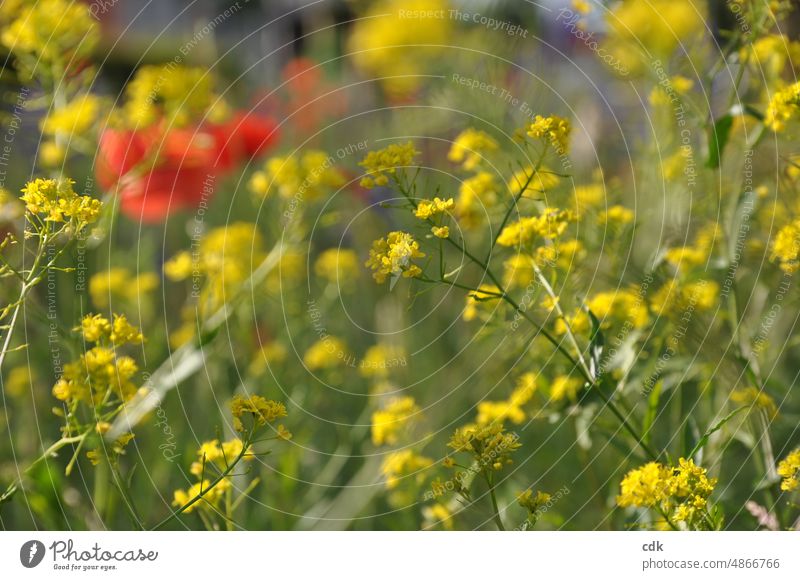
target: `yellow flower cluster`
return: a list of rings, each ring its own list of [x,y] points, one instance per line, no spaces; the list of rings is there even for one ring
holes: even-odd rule
[[[494,422],[486,425],[467,425],[456,430],[450,439],[448,445],[456,452],[464,452],[470,454],[479,464],[481,468],[488,467],[498,472],[503,466],[513,463],[510,455],[520,447],[519,438],[516,434],[507,432],[501,423]]]
[[[334,159],[323,151],[311,149],[297,155],[282,157],[271,157],[266,161],[263,170],[255,172],[251,178],[249,184],[250,189],[259,196],[264,197],[275,191],[283,199],[300,198],[311,201],[320,198],[327,192],[341,188],[347,182],[344,174],[334,166]]]
[[[553,146],[554,150],[560,155],[566,155],[569,151],[569,139],[571,131],[571,125],[568,119],[555,116],[544,117],[540,115],[536,115],[533,122],[527,128],[527,135],[536,139],[540,139]]]
[[[242,439],[235,437],[227,441],[221,443],[216,439],[202,443],[198,449],[197,454],[197,460],[192,463],[190,467],[190,472],[194,475],[200,477],[212,473],[214,468],[223,471],[237,458],[241,455],[243,460],[250,461],[254,459],[249,447],[246,451]]]
[[[138,343],[143,340],[141,332],[130,324],[123,315],[115,315],[112,322],[99,315],[87,315],[82,321],[80,329],[85,342],[97,344],[80,356],[79,360],[64,365],[64,372],[53,388],[53,395],[58,399],[72,405],[82,401],[96,409],[99,418],[107,407],[116,408],[118,404],[131,398],[138,390],[130,379],[138,372],[138,367],[133,359],[127,356],[117,356],[117,349],[125,344]]]
[[[422,274],[422,269],[411,260],[424,257],[426,255],[420,251],[418,243],[409,232],[394,231],[389,233],[385,238],[381,238],[373,242],[369,257],[364,265],[373,270],[373,277],[378,284],[384,283],[389,276],[394,277],[401,275],[405,277],[416,277]]]
[[[194,484],[185,490],[177,490],[174,492],[172,505],[178,508],[185,506],[194,500],[196,501],[184,509],[182,513],[188,514],[193,512],[197,508],[216,509],[220,500],[231,487],[231,484],[228,478],[224,478],[211,488],[211,481],[204,479]]]
[[[154,272],[148,272],[133,276],[129,269],[122,267],[115,267],[95,274],[89,280],[89,293],[93,304],[100,309],[108,308],[112,303],[121,302],[125,305],[137,304],[140,298],[156,289],[159,284],[159,278]]]
[[[360,182],[361,186],[369,189],[378,186],[386,186],[389,182],[389,176],[396,173],[397,168],[410,167],[414,163],[414,159],[419,153],[411,141],[404,144],[393,144],[381,150],[369,152],[365,158],[358,164],[365,169],[366,174]]]
[[[499,197],[500,187],[492,174],[485,171],[480,171],[473,176],[464,180],[460,185],[459,194],[456,205],[456,213],[462,228],[473,228],[483,223],[488,209],[496,205]]]
[[[202,67],[189,67],[171,62],[163,65],[146,65],[139,68],[134,77],[125,87],[125,100],[118,119],[123,125],[133,128],[146,128],[165,117],[169,126],[183,127],[199,119],[214,121],[224,120],[229,114],[226,104],[214,91],[215,79],[208,70]]]
[[[370,347],[364,355],[359,366],[359,371],[362,376],[383,379],[387,378],[390,374],[391,369],[400,366],[406,366],[405,351],[402,347],[382,344],[378,344]]]
[[[316,275],[331,283],[341,286],[347,286],[359,275],[360,267],[358,257],[355,251],[349,249],[331,248],[322,252],[317,259],[315,263],[314,268]]]
[[[777,262],[780,268],[788,274],[792,274],[800,270],[800,220],[796,220],[791,223],[781,228],[778,232],[772,244],[770,258],[771,262]]]
[[[372,78],[378,79],[386,93],[394,97],[403,98],[413,93],[425,80],[425,75],[452,40],[453,23],[449,17],[438,18],[422,17],[410,19],[403,15],[445,13],[450,6],[448,0],[378,0],[368,4],[368,9],[359,13],[359,18],[354,21],[347,51],[358,69]]]
[[[391,400],[383,409],[375,411],[372,415],[371,435],[373,444],[377,446],[384,445],[393,445],[397,443],[401,433],[415,417],[421,412],[413,397],[407,396]]]
[[[349,358],[347,345],[344,341],[336,337],[328,335],[312,344],[304,355],[303,361],[308,370],[312,371],[335,368],[341,365]]]
[[[607,13],[607,20],[611,30],[610,37],[611,41],[620,52],[624,51],[638,53],[643,48],[660,56],[671,53],[679,44],[702,32],[704,28],[704,4],[696,0],[623,0],[615,4]]]
[[[77,97],[62,108],[53,110],[42,120],[41,125],[42,132],[46,135],[54,136],[58,134],[69,136],[82,136],[90,130],[99,116],[101,105],[101,98],[88,93]]]
[[[777,132],[783,131],[786,127],[787,123],[797,111],[800,104],[800,81],[786,87],[776,92],[772,97],[766,111],[764,122],[765,126]]]
[[[560,182],[560,177],[555,173],[545,167],[536,168],[529,166],[515,172],[509,182],[509,190],[516,198],[522,194],[527,198],[531,192],[541,194],[557,186]]]
[[[485,315],[487,311],[497,306],[491,303],[500,298],[499,288],[495,285],[491,284],[481,284],[477,290],[468,294],[466,300],[466,305],[462,315],[464,321],[469,321],[474,320],[481,312]]]
[[[781,461],[778,463],[777,472],[782,478],[781,487],[782,491],[793,491],[800,487],[800,448],[794,450]]]
[[[649,318],[647,304],[635,290],[622,288],[618,290],[598,293],[591,297],[586,303],[587,308],[597,317],[603,327],[607,328],[617,322],[624,322],[635,328],[643,328],[648,322]],[[565,320],[575,332],[583,332],[589,329],[589,316],[583,311],[579,309]],[[556,331],[560,334],[566,333],[565,321],[558,320],[555,327]]]
[[[129,323],[127,319],[124,315],[113,315],[113,321],[110,321],[100,314],[90,315],[85,316],[82,320],[80,329],[85,341],[120,346],[127,344],[139,344],[145,339],[139,329]]]
[[[232,400],[230,405],[234,421],[234,429],[239,432],[245,432],[245,426],[242,420],[243,416],[248,416],[252,419],[254,426],[263,426],[287,415],[286,406],[282,403],[271,400],[269,400],[257,395],[246,397],[237,394]],[[280,426],[278,426],[278,432],[284,439],[288,439],[291,435]]]
[[[420,219],[427,220],[437,215],[446,213],[454,209],[455,203],[451,197],[445,200],[435,196],[433,200],[424,200],[419,203],[415,211],[415,216]]]
[[[99,25],[92,17],[86,4],[67,0],[38,0],[34,2],[25,2],[17,6],[12,19],[4,28],[0,36],[1,43],[11,51],[26,57],[25,62],[32,62],[33,69],[39,68],[48,69],[54,63],[76,66],[93,51],[99,40]]]
[[[622,507],[634,506],[656,508],[674,523],[685,522],[687,526],[702,525],[702,516],[706,511],[708,499],[718,480],[708,478],[706,469],[695,465],[692,459],[680,458],[678,466],[673,468],[656,462],[651,462],[628,473],[620,484],[620,494],[617,498],[617,504]]]
[[[537,239],[551,240],[561,235],[566,229],[568,224],[575,218],[570,210],[561,210],[557,208],[545,207],[539,216],[525,217],[514,223],[504,227],[497,239],[498,244],[504,246],[527,246]]]
[[[433,460],[427,457],[420,455],[409,449],[391,452],[384,460],[381,467],[381,472],[385,478],[385,484],[387,489],[395,489],[399,484],[402,478],[413,476],[417,484],[421,484],[425,478],[425,470],[433,465]]]
[[[184,251],[177,254],[164,265],[164,272],[167,278],[177,282],[192,277],[194,283],[199,285],[199,278],[203,277],[205,282],[199,294],[201,313],[207,314],[220,307],[251,275],[253,271],[266,257],[263,239],[255,224],[244,222],[235,222],[228,225],[212,229],[201,239],[197,249],[192,252]],[[197,322],[188,322],[191,326]]]
[[[651,300],[651,310],[659,316],[670,313],[679,313],[690,309],[698,311],[708,310],[714,308],[719,294],[719,286],[716,282],[703,279],[685,283],[681,283],[671,278],[655,292]]]
[[[460,133],[455,139],[452,144],[448,154],[448,159],[453,162],[462,164],[463,169],[471,171],[477,168],[482,162],[486,155],[495,151],[499,148],[497,141],[489,135],[483,131],[470,128]]]
[[[21,199],[29,213],[43,218],[46,222],[63,223],[67,224],[70,231],[75,234],[80,233],[86,226],[95,222],[99,217],[102,207],[102,202],[85,195],[79,196],[73,189],[74,181],[67,179],[44,179],[38,178],[23,187]]]
[[[635,220],[635,213],[630,209],[621,205],[613,205],[599,215],[599,222],[604,225],[615,226],[621,227],[629,224]]]
[[[561,375],[557,377],[551,382],[550,389],[550,401],[556,403],[567,399],[571,402],[575,402],[578,393],[585,383],[583,380],[577,377]]]
[[[536,375],[532,373],[524,373],[517,381],[516,387],[508,399],[504,401],[484,401],[478,404],[476,423],[483,425],[496,422],[501,423],[507,420],[515,424],[520,424],[528,417],[522,407],[532,399],[536,389]]]

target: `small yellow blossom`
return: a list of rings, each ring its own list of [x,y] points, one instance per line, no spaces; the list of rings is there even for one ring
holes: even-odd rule
[[[432,234],[436,237],[443,239],[449,238],[450,234],[450,230],[448,226],[441,226],[443,227],[434,226],[431,230]]]
[[[800,487],[800,448],[794,450],[782,460],[778,463],[777,472],[783,479],[781,483],[781,489],[784,491],[793,491]]]
[[[349,358],[347,346],[341,339],[333,336],[325,336],[314,343],[306,352],[303,359],[305,366],[312,371],[335,368],[345,363]]]
[[[415,216],[420,219],[426,220],[436,215],[446,213],[454,209],[455,203],[451,197],[445,200],[435,196],[433,200],[424,200],[419,203],[415,211]]]
[[[414,159],[419,153],[411,141],[404,144],[393,144],[381,150],[369,152],[365,158],[358,164],[365,168],[366,176],[361,179],[361,187],[370,188],[389,185],[389,175],[394,175],[398,168],[410,167],[414,164]]]
[[[335,191],[342,187],[346,182],[344,174],[334,166],[334,159],[322,150],[309,150],[302,153],[286,157],[273,157],[267,160],[262,171],[255,172],[248,186],[257,196],[264,197],[275,191],[282,199],[290,199],[299,197],[305,200],[315,200],[321,198],[326,192]]]
[[[770,260],[777,263],[782,270],[788,274],[792,274],[800,270],[800,220],[796,220],[779,230],[771,246]]]
[[[350,286],[353,281],[358,277],[360,270],[359,260],[355,251],[349,249],[331,248],[322,252],[317,259],[315,263],[314,268],[316,275],[326,280],[331,283],[341,286]]]
[[[569,138],[571,130],[571,125],[569,120],[556,116],[544,117],[536,115],[533,122],[527,127],[527,133],[530,137],[543,140],[553,146],[556,152],[560,155],[568,154],[569,148]]]
[[[68,223],[74,232],[78,233],[88,225],[95,222],[99,217],[102,206],[101,202],[86,195],[80,196],[73,190],[74,181],[67,179],[44,179],[38,178],[26,184],[22,191],[21,198],[29,213],[38,215],[43,217],[45,221],[60,223]]]
[[[372,417],[372,426],[371,431],[373,444],[377,446],[384,445],[393,445],[397,443],[401,433],[420,411],[413,397],[402,397],[391,400],[383,409],[373,412]]]
[[[453,162],[462,164],[463,169],[469,171],[473,170],[481,164],[486,155],[495,151],[499,148],[498,144],[495,139],[483,131],[470,128],[463,131],[455,138],[448,154],[448,159]]]
[[[234,421],[234,429],[240,432],[244,432],[244,426],[241,419],[245,415],[250,415],[258,425],[263,426],[287,415],[286,407],[282,403],[266,399],[257,395],[253,395],[249,397],[244,397],[240,395],[236,395],[232,400],[230,405]]]
[[[425,254],[420,251],[418,242],[414,240],[411,234],[399,231],[389,232],[388,236],[375,241],[370,251],[370,255],[365,265],[374,271],[373,276],[376,282],[380,284],[386,281],[388,276],[394,278],[401,275],[405,277],[416,277],[422,274],[421,268],[412,262],[413,259],[425,257]]]

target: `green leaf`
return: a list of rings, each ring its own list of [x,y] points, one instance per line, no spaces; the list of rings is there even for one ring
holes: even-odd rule
[[[718,119],[710,129],[709,133],[709,149],[708,158],[705,165],[709,168],[714,169],[719,168],[724,149],[730,136],[730,132],[733,124],[734,118],[731,114],[726,114]]]
[[[692,458],[702,449],[703,449],[708,442],[710,436],[721,429],[724,425],[740,412],[748,408],[745,406],[736,409],[714,425],[702,436],[688,456],[688,458]]]

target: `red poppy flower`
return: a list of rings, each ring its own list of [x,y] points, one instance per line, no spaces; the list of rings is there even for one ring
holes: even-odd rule
[[[132,219],[148,222],[158,222],[174,211],[195,207],[213,193],[213,185],[218,175],[227,172],[243,161],[261,154],[277,140],[277,124],[271,119],[252,114],[237,113],[224,124],[206,124],[196,127],[166,129],[157,124],[150,128],[138,131],[108,129],[101,135],[96,163],[96,173],[99,184],[107,190],[118,185],[121,211]]]

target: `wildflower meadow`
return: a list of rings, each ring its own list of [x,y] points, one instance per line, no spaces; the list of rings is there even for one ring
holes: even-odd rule
[[[800,104],[800,9],[790,0],[322,0],[305,2],[2,0],[0,4],[0,402],[0,526],[3,530],[538,531],[800,531]]]

